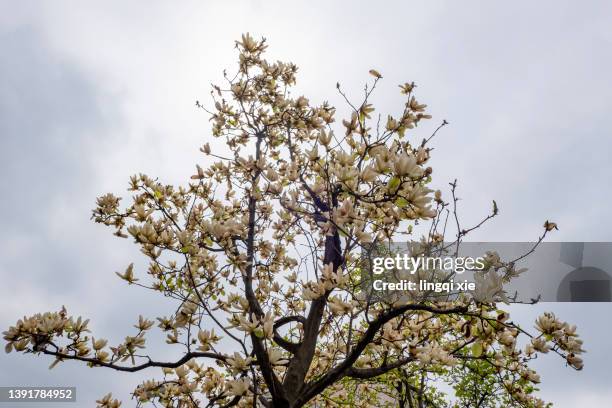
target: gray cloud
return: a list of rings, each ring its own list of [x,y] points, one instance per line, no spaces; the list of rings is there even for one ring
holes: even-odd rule
[[[105,97],[87,75],[73,62],[56,54],[50,49],[39,31],[30,26],[0,34],[0,148],[0,189],[3,193],[0,207],[3,217],[0,235],[0,262],[2,309],[0,320],[4,329],[23,313],[58,309],[62,304],[81,310],[83,305],[104,310],[92,294],[97,281],[88,273],[100,273],[99,267],[110,267],[99,259],[92,265],[90,260],[102,253],[84,245],[92,240],[92,232],[87,230],[89,209],[93,206],[93,195],[83,196],[92,173],[87,157],[95,153],[100,138],[109,138],[110,122],[119,118],[104,112],[100,105]],[[87,406],[106,389],[117,388],[128,391],[124,384],[134,384],[136,379],[125,381],[119,376],[113,377],[75,365],[60,366],[53,373],[45,369],[51,361],[1,354],[0,385],[78,385],[79,406]],[[126,317],[120,316],[118,304],[106,309],[106,322],[127,327]]]
[[[84,144],[95,135],[90,130],[104,126],[104,120],[96,109],[95,88],[73,66],[54,55],[47,49],[38,32],[31,28],[23,27],[14,31],[2,33],[0,39],[0,131],[2,137],[0,156],[0,189],[5,193],[0,205],[0,210],[3,214],[2,241],[9,243],[2,251],[2,270],[11,274],[24,273],[24,255],[29,258],[28,264],[43,269],[69,269],[74,263],[71,253],[48,250],[54,238],[47,230],[40,231],[40,224],[48,224],[49,207],[62,193],[68,200],[78,195],[79,185],[89,170],[79,162],[78,154]],[[40,283],[56,291],[61,288],[49,273],[40,276]]]

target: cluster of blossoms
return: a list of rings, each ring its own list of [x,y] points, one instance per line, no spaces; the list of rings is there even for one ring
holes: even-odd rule
[[[427,249],[444,242],[444,215],[457,200],[446,204],[440,192],[429,189],[433,170],[429,166],[431,137],[417,142],[410,131],[431,117],[414,94],[414,82],[399,86],[406,101],[396,116],[375,117],[370,97],[382,77],[376,70],[360,104],[353,104],[337,86],[352,112],[339,129],[334,129],[336,110],[327,102],[314,106],[307,98],[290,94],[298,71],[294,64],[264,60],[265,43],[246,35],[236,44],[239,51],[239,72],[212,90],[214,109],[210,112],[214,136],[222,143],[204,144],[200,150],[210,161],[209,166],[197,166],[186,187],[173,187],[141,173],[130,178],[131,203],[125,207],[113,193],[99,197],[92,218],[114,229],[116,236],[133,239],[149,262],[143,272],[131,264],[117,275],[129,284],[153,290],[178,302],[174,313],[151,320],[139,317],[136,333],[112,348],[104,339],[88,337],[87,322],[67,316],[65,310],[24,318],[4,333],[7,351],[49,354],[58,361],[75,360],[122,371],[137,371],[151,367],[162,368],[163,379],[145,381],[133,393],[139,404],[151,402],[167,407],[219,406],[224,407],[380,406],[402,399],[438,401],[441,397],[431,382],[433,375],[452,382],[476,361],[487,367],[507,406],[541,407],[533,392],[539,378],[526,364],[539,353],[558,352],[575,368],[581,368],[581,343],[572,327],[546,314],[537,321],[541,336],[533,337],[526,351],[518,350],[517,337],[527,333],[497,309],[497,301],[508,301],[502,285],[522,272],[489,253],[479,292],[453,299],[413,301],[376,300],[361,291],[359,274],[361,247],[379,244],[411,231],[417,222],[432,222],[431,232],[421,240]],[[185,350],[182,359],[163,363],[144,355],[145,335],[155,325],[164,335],[167,343]],[[120,403],[110,394],[97,401],[99,407],[116,408]],[[457,219],[457,243],[473,228],[460,228]]]
[[[59,312],[48,312],[21,319],[7,331],[3,333],[6,344],[5,351],[32,352],[54,355],[57,359],[52,363],[51,368],[66,359],[78,359],[100,365],[111,365],[116,362],[130,360],[134,363],[137,350],[145,348],[145,332],[154,326],[154,322],[139,316],[138,323],[134,326],[139,331],[133,336],[126,336],[123,342],[114,347],[107,347],[108,341],[104,339],[90,337],[88,327],[89,319],[76,318],[67,316],[67,310],[63,307]],[[58,343],[62,338],[66,339],[62,344]]]
[[[552,350],[555,351],[560,350],[566,353],[565,356],[568,364],[579,370],[583,368],[583,362],[579,355],[585,351],[581,348],[583,343],[576,331],[576,326],[559,320],[551,313],[546,313],[537,319],[536,323],[536,327],[541,333],[539,337],[532,338],[531,343],[527,346],[526,353],[530,355],[536,352],[546,353],[552,349],[548,342],[554,342]]]

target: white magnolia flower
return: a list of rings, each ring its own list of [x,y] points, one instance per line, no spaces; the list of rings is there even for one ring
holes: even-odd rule
[[[244,371],[248,370],[249,367],[253,360],[251,357],[243,357],[239,352],[234,352],[233,357],[227,357],[227,361],[230,366],[232,374],[237,374]]]
[[[487,272],[478,272],[474,274],[475,289],[471,293],[473,297],[477,302],[486,303],[490,303],[499,300],[506,302],[508,302],[508,300],[503,289],[503,283],[502,276],[498,275],[494,269],[491,269]]]
[[[248,379],[244,378],[238,380],[228,381],[226,384],[227,390],[230,395],[237,396],[242,396],[248,391],[250,383]]]
[[[269,359],[271,364],[274,365],[283,365],[288,363],[289,361],[288,359],[284,358],[283,351],[278,348],[270,348],[268,351]]]

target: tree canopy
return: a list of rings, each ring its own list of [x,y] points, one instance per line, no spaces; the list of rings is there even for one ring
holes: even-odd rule
[[[364,245],[384,245],[391,240],[415,240],[423,253],[437,250],[449,240],[458,245],[473,230],[498,214],[497,203],[479,225],[463,227],[457,215],[456,182],[452,183],[449,199],[431,189],[430,144],[445,121],[426,137],[417,137],[417,126],[431,118],[424,104],[416,100],[414,82],[398,87],[405,100],[395,115],[377,116],[370,97],[384,78],[375,69],[359,103],[352,102],[338,83],[337,90],[352,113],[337,126],[334,107],[326,102],[316,106],[305,97],[291,94],[298,69],[294,64],[265,60],[266,42],[245,34],[236,44],[239,57],[237,73],[225,75],[225,84],[212,86],[213,109],[197,102],[211,116],[213,136],[224,142],[223,150],[204,144],[200,149],[207,159],[184,186],[170,186],[144,174],[131,176],[129,187],[132,197],[125,207],[113,193],[98,197],[93,220],[112,228],[117,236],[134,240],[148,260],[148,269],[140,271],[131,263],[119,276],[131,285],[155,291],[176,301],[177,307],[167,316],[139,318],[134,331],[116,346],[88,331],[88,320],[69,315],[66,309],[24,317],[5,332],[6,350],[52,356],[54,364],[75,360],[97,367],[134,372],[153,367],[161,369],[160,379],[144,381],[133,393],[139,405],[150,401],[165,407],[205,407],[402,406],[409,407],[442,406],[448,398],[436,388],[439,380],[455,386],[455,406],[493,406],[542,407],[546,404],[534,395],[539,377],[528,364],[540,354],[557,353],[574,369],[582,369],[582,345],[575,328],[547,312],[538,319],[533,334],[512,321],[499,303],[512,301],[502,286],[521,272],[512,261],[503,261],[494,253],[487,253],[478,293],[465,293],[446,299],[429,297],[374,299],[362,291],[360,267]],[[148,332],[157,329],[164,333],[168,345],[182,349],[182,358],[164,363],[145,353]],[[115,408],[121,403],[110,394],[98,400],[98,407]],[[422,237],[413,238],[415,225],[432,225]],[[536,245],[557,225],[547,221]],[[456,233],[449,234],[446,224],[456,224]]]

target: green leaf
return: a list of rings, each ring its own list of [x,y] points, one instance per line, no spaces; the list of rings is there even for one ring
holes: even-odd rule
[[[405,198],[401,197],[399,197],[395,202],[395,203],[399,208],[403,208],[407,206],[409,203]]]
[[[481,343],[480,342],[476,342],[471,346],[472,354],[473,356],[477,358],[481,356],[483,351],[483,348]]]
[[[387,186],[389,190],[389,191],[394,192],[397,190],[401,183],[401,182],[400,178],[396,177],[393,177],[388,181]]]

